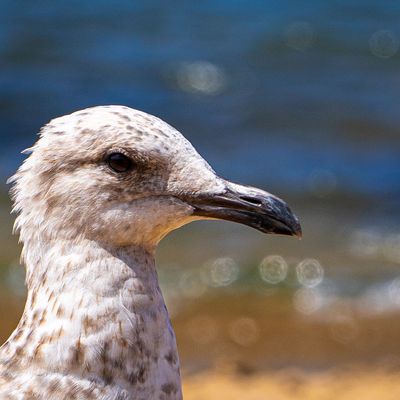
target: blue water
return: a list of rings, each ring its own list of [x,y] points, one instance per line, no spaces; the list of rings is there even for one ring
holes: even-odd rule
[[[388,31],[395,42],[400,39],[400,3],[391,1],[292,1],[146,1],[27,2],[1,1],[0,30],[0,177],[3,183],[23,159],[18,152],[32,144],[40,127],[53,117],[97,104],[125,104],[160,116],[182,131],[219,172],[229,178],[260,184],[281,193],[310,197],[310,180],[319,170],[333,177],[335,200],[351,195],[368,202],[379,195],[391,204],[400,192],[400,74],[400,52],[394,49],[391,56],[379,57],[371,49],[371,37],[378,31]],[[180,77],[185,66],[194,64],[212,66],[220,81],[216,90],[199,90],[181,85]]]

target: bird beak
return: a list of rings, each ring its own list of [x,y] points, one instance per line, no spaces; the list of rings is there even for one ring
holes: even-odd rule
[[[194,208],[193,215],[209,219],[220,219],[240,223],[254,228],[262,232],[267,233],[279,234],[296,236],[301,238],[302,232],[298,219],[293,213],[284,201],[273,195],[259,189],[226,182],[226,187],[224,191],[218,194],[208,193],[197,193],[184,200]]]

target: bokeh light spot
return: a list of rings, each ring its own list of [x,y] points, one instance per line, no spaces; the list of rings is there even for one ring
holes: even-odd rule
[[[180,278],[179,283],[179,287],[182,294],[186,297],[197,298],[203,295],[207,291],[207,287],[202,280],[198,270],[188,270],[183,272]]]
[[[296,291],[293,297],[294,308],[299,312],[306,315],[310,315],[320,309],[323,303],[323,300],[320,292],[314,289],[305,288],[301,288]]]
[[[229,333],[231,338],[233,342],[242,346],[249,346],[255,343],[258,339],[260,335],[258,325],[256,321],[252,318],[247,317],[243,317],[237,319],[233,321],[229,328]]]
[[[184,63],[179,66],[176,73],[178,86],[183,90],[189,92],[195,92],[207,95],[212,95],[217,94],[222,91],[226,83],[226,75],[220,67],[207,61],[198,61],[190,63]]]
[[[220,257],[206,263],[205,266],[207,273],[208,283],[210,286],[217,287],[228,286],[238,279],[239,273],[239,266],[232,258],[228,257]]]
[[[372,34],[369,42],[371,53],[377,57],[382,58],[389,58],[395,55],[399,48],[399,40],[392,31],[386,30],[379,30]]]
[[[259,272],[261,277],[264,281],[272,284],[276,284],[282,282],[286,278],[288,270],[288,264],[282,256],[276,255],[272,255],[264,258],[259,265]]]
[[[311,289],[321,283],[323,279],[324,271],[321,265],[317,260],[313,259],[305,259],[297,265],[296,270],[297,278],[300,284]]]

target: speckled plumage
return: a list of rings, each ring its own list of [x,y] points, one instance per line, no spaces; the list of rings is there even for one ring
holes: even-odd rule
[[[222,193],[230,183],[218,177],[187,140],[176,130],[156,117],[122,106],[102,106],[81,111],[53,120],[41,130],[39,140],[29,151],[29,156],[12,179],[13,185],[14,212],[18,214],[15,225],[23,244],[22,259],[26,267],[27,303],[19,325],[0,350],[0,399],[80,399],[117,400],[182,399],[179,364],[175,338],[158,282],[154,259],[155,246],[170,231],[201,217],[193,215],[193,206],[183,200],[188,195]],[[130,174],[118,174],[110,170],[104,160],[109,152],[121,152],[134,160],[135,168]],[[257,189],[247,188],[250,193],[258,193]]]

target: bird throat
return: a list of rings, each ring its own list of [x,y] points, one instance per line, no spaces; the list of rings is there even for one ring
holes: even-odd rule
[[[0,351],[0,364],[7,365],[8,370],[24,371],[31,370],[38,374],[50,372],[65,376],[73,376],[111,388],[115,386],[125,390],[136,399],[153,398],[180,399],[181,395],[178,359],[175,338],[158,282],[153,253],[137,247],[108,248],[96,242],[83,240],[79,242],[57,242],[57,248],[48,243],[46,248],[37,249],[30,244],[29,254],[25,254],[25,260],[32,260],[27,265],[27,279],[28,295],[25,310],[18,326]]]

